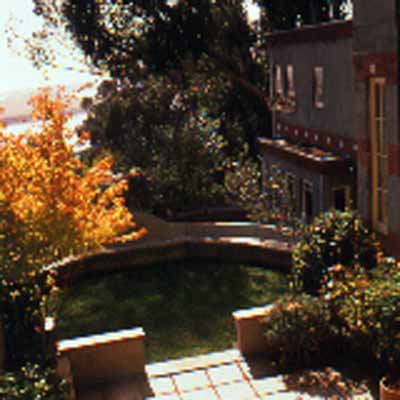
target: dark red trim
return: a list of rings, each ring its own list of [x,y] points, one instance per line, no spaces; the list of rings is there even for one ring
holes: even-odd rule
[[[388,147],[388,153],[389,171],[389,175],[396,176],[400,176],[400,146],[397,144],[389,144]]]
[[[315,145],[327,150],[342,154],[350,155],[355,161],[358,153],[358,145],[355,140],[336,133],[307,128],[300,125],[294,125],[283,122],[278,119],[275,126],[275,132],[296,142],[303,142],[311,145]]]
[[[355,79],[358,81],[364,81],[373,77],[384,77],[389,84],[397,84],[398,80],[398,58],[396,52],[390,52],[386,53],[364,54],[353,54],[353,60]]]
[[[301,42],[320,42],[333,41],[350,38],[352,37],[353,27],[352,21],[341,21],[339,22],[333,22],[322,24],[302,27],[295,30],[275,32],[270,34],[267,39],[268,44],[272,46],[279,45],[297,44]]]

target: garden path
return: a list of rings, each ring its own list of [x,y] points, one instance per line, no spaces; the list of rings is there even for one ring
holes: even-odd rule
[[[336,371],[330,370],[329,374],[321,374],[321,384],[310,386],[299,385],[299,382],[306,380],[305,376],[292,376],[274,375],[264,359],[246,359],[236,350],[228,350],[223,352],[150,364],[146,367],[147,377],[143,378],[135,377],[128,381],[119,382],[107,387],[97,388],[78,394],[78,400],[217,400],[253,400],[257,399],[286,400],[320,400],[324,399],[335,400],[347,399],[360,400],[370,400],[375,399],[366,386],[349,380]]]

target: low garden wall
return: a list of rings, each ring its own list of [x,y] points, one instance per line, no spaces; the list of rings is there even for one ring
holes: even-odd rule
[[[170,262],[188,259],[223,262],[244,263],[262,265],[287,271],[290,267],[291,261],[292,244],[278,238],[278,234],[269,226],[255,224],[227,223],[168,223],[155,217],[144,214],[136,214],[135,218],[139,226],[145,226],[149,232],[143,239],[121,245],[116,245],[93,254],[60,262],[51,268],[58,268],[59,284],[63,286],[85,276],[165,262]]]
[[[82,389],[98,385],[102,385],[120,380],[122,378],[131,378],[138,375],[144,376],[146,372],[146,365],[144,347],[145,333],[141,327],[132,329],[60,341],[57,345],[58,356],[57,365],[57,370],[60,376],[67,380],[71,386],[70,400],[75,400],[75,389]],[[263,333],[262,320],[270,312],[272,305],[236,311],[232,313],[236,328],[237,336],[237,348],[245,356],[255,356],[263,354],[266,348],[266,340]]]
[[[63,286],[83,277],[135,267],[143,267],[152,264],[190,259],[209,261],[214,261],[263,265],[273,268],[277,268],[283,271],[288,271],[291,264],[291,247],[281,243],[257,244],[259,243],[234,242],[211,239],[184,239],[159,242],[148,242],[131,244],[124,247],[104,250],[97,253],[76,259],[64,261],[52,267],[58,269],[58,284]]]
[[[74,388],[80,388],[109,382],[134,375],[141,375],[145,374],[144,338],[145,334],[142,328],[131,329],[91,336],[60,341],[57,346],[58,354],[58,370],[59,374],[73,384]]]
[[[262,319],[268,315],[273,305],[269,305],[264,307],[258,307],[245,310],[239,310],[232,313],[235,322],[237,337],[237,346],[243,355],[248,356],[253,356],[263,354],[266,348],[266,340],[264,336],[262,325]]]

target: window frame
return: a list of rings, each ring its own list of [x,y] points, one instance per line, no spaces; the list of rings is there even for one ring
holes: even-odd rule
[[[321,66],[314,66],[313,73],[313,100],[314,108],[321,109],[325,108],[325,103],[324,99],[325,95],[325,67]]]
[[[314,196],[313,198],[314,191],[313,182],[307,179],[301,179],[300,182],[300,199],[301,203],[300,212],[301,218],[303,221],[310,222],[314,216]],[[311,195],[311,214],[307,216],[306,196],[306,192],[308,191]]]
[[[295,86],[294,77],[294,65],[289,63],[286,67],[286,81],[287,89],[286,87],[287,98],[293,100],[295,100],[296,96]]]
[[[283,96],[284,92],[284,84],[283,79],[282,66],[279,64],[275,64],[274,67],[274,94],[277,96]]]
[[[388,234],[388,224],[389,220],[388,215],[389,208],[388,201],[389,156],[387,139],[386,120],[386,79],[381,77],[370,78],[369,87],[369,124],[371,148],[371,215],[373,228],[383,234]],[[378,93],[379,99],[377,99],[377,87]]]

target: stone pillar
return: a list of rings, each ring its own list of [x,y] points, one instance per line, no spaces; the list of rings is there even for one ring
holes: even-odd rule
[[[73,376],[73,381],[78,391],[80,387],[96,384],[111,382],[124,377],[132,376],[137,374],[141,375],[145,374],[144,338],[145,334],[142,328],[135,328],[137,329],[125,330],[62,341],[58,343],[59,364],[59,368],[64,371]],[[68,361],[62,360],[65,356]]]
[[[268,315],[273,306],[271,305],[264,307],[252,308],[252,309],[236,311],[232,314],[235,321],[237,336],[237,346],[241,353],[246,356],[252,356],[262,354],[266,352],[266,342],[261,322],[262,318]]]

